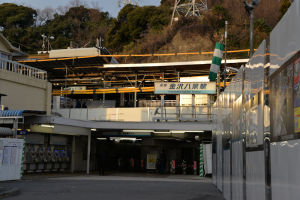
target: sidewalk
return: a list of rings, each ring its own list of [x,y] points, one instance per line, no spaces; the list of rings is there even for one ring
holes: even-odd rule
[[[7,197],[14,196],[20,194],[20,189],[18,188],[12,187],[8,187],[0,186],[0,199]]]
[[[106,171],[105,176],[99,176],[98,172],[92,172],[88,175],[84,173],[59,173],[61,174],[53,173],[29,174],[23,176],[23,180],[51,179],[56,178],[62,179],[66,178],[67,179],[79,179],[83,178],[84,179],[110,179],[115,180],[122,179],[126,180],[133,179],[141,180],[142,179],[160,180],[165,180],[174,181],[176,180],[181,181],[179,180],[186,181],[196,181],[208,183],[211,183],[211,178],[205,177],[200,177],[196,175],[192,175],[172,174],[167,174],[149,173],[145,173],[139,172],[141,173],[119,172],[107,172]]]

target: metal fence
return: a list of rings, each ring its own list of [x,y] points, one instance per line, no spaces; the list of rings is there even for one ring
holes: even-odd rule
[[[109,121],[139,122],[150,122],[157,121],[155,122],[169,121],[167,122],[176,121],[183,121],[181,122],[190,121],[203,121],[207,122],[212,120],[211,106],[197,106],[193,107],[189,106],[181,106],[179,107],[156,107],[148,107],[126,108],[80,108],[60,109],[52,110],[53,113],[61,115],[62,117],[81,120]]]
[[[5,70],[9,71],[23,75],[34,78],[44,80],[48,79],[47,78],[47,72],[43,70],[31,67],[14,61],[3,59],[0,58],[0,70]]]

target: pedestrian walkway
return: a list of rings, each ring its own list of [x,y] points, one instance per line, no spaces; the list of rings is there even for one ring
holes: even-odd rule
[[[29,199],[33,200],[37,199],[50,200],[56,199],[57,200],[82,200],[80,199],[91,200],[97,199],[106,200],[118,200],[122,199],[139,200],[194,200],[221,200],[223,199],[220,193],[213,184],[210,183],[210,179],[187,175],[170,175],[148,174],[138,174],[123,173],[104,176],[92,175],[69,175],[65,174],[61,176],[55,175],[44,177],[25,176],[25,180],[7,183],[11,186],[21,188],[21,193],[19,196],[11,197],[10,200],[18,200]]]
[[[20,193],[20,189],[16,187],[10,186],[0,186],[0,199],[7,197],[13,196],[18,194]]]

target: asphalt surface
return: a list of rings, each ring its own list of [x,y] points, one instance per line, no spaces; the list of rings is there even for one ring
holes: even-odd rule
[[[20,181],[8,182],[5,185],[12,187],[20,188],[21,194],[11,197],[5,198],[11,200],[61,200],[93,200],[97,199],[106,200],[178,200],[219,200],[223,199],[221,195],[216,188],[208,179],[196,179],[185,177],[181,178],[175,177],[139,177],[117,176],[70,176],[72,177],[34,178]]]

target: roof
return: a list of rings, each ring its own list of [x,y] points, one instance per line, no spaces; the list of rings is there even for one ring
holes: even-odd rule
[[[21,117],[24,111],[25,110],[3,110],[5,111],[0,111],[0,117]]]
[[[0,34],[0,39],[9,50],[11,51],[13,57],[14,56],[27,56],[27,54],[23,52],[19,49],[13,46],[1,32]]]
[[[210,60],[206,60],[202,61],[194,61],[176,62],[172,62],[154,63],[149,63],[131,64],[106,64],[105,63],[104,68],[132,68],[151,67],[166,67],[171,66],[175,67],[184,66],[206,65],[210,65],[212,61]],[[227,60],[227,64],[246,63],[250,60],[248,59],[229,59],[231,60]],[[223,59],[222,61],[223,65],[225,62]]]
[[[21,117],[27,115],[43,115],[47,113],[45,111],[41,111],[27,110],[2,110],[4,111],[0,111],[0,117]]]

